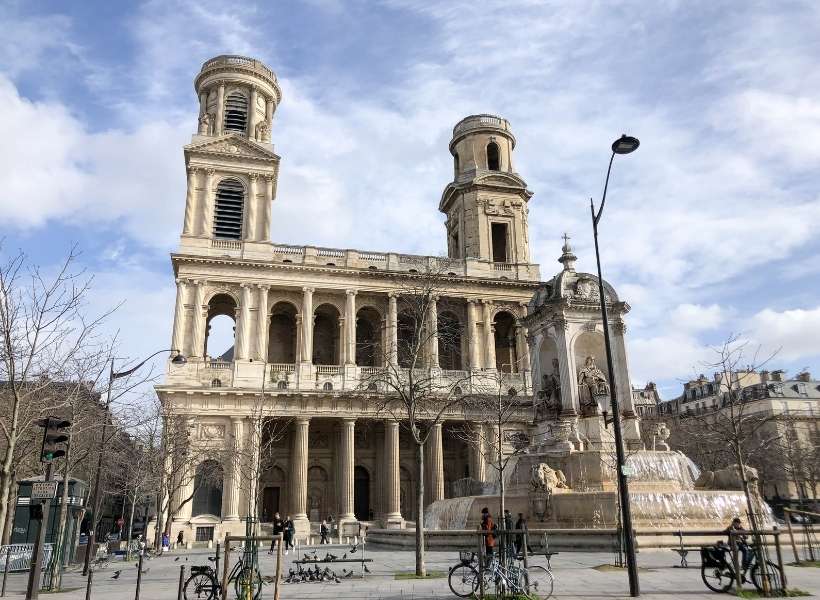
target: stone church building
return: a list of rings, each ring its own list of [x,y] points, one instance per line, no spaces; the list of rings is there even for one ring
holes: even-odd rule
[[[424,364],[436,378],[455,380],[481,373],[505,371],[505,379],[525,397],[533,394],[527,334],[523,321],[529,303],[541,285],[539,267],[531,262],[528,231],[528,204],[532,194],[514,168],[515,138],[506,119],[489,115],[468,116],[455,125],[449,149],[454,161],[453,180],[445,185],[438,207],[446,216],[447,257],[418,256],[392,252],[285,245],[272,241],[271,207],[276,198],[280,159],[274,148],[273,114],[283,97],[274,72],[256,59],[221,55],[204,63],[194,82],[200,105],[197,131],[184,149],[187,189],[180,245],[171,257],[177,286],[172,345],[188,358],[186,365],[168,363],[166,381],[155,388],[173,422],[183,422],[203,461],[186,462],[187,483],[175,491],[171,504],[193,495],[193,499],[172,510],[172,540],[181,529],[187,541],[215,539],[228,532],[243,533],[251,496],[259,497],[258,513],[264,524],[277,511],[292,516],[300,533],[331,515],[341,524],[365,520],[396,528],[414,520],[415,466],[412,443],[401,423],[377,411],[377,392],[363,393],[362,381],[384,365],[404,366],[395,348],[402,318],[395,299],[405,282],[424,269],[436,269],[442,284],[435,324],[456,324],[458,344],[444,349],[432,344]],[[425,455],[427,501],[451,496],[453,482],[466,477],[485,481],[489,470],[483,450],[454,433],[464,427],[464,417],[454,413],[432,432]],[[262,405],[267,419],[287,422],[287,429],[271,442],[273,461],[265,466],[256,493],[232,455],[255,451],[254,418]],[[223,314],[235,320],[233,352],[220,356],[224,348],[209,348],[210,321]],[[532,416],[515,425],[522,432],[531,433]],[[566,381],[576,365],[562,362]]]

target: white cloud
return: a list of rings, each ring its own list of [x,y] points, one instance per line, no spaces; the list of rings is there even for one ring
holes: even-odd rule
[[[750,337],[763,346],[764,351],[773,352],[779,348],[778,359],[797,361],[804,359],[815,359],[820,357],[820,305],[816,308],[777,311],[769,308],[760,311],[748,319],[747,326]]]
[[[671,311],[670,319],[678,329],[689,331],[698,331],[714,329],[721,325],[724,321],[726,312],[723,308],[716,304],[706,306],[695,304],[680,304]]]

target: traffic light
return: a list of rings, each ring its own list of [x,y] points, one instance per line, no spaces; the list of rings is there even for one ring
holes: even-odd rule
[[[44,434],[41,455],[41,462],[46,463],[52,462],[56,458],[66,455],[65,449],[62,447],[69,439],[69,433],[63,430],[71,426],[71,422],[54,417],[48,417],[38,421],[38,425],[44,428]]]

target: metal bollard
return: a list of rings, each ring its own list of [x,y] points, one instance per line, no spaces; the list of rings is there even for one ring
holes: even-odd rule
[[[91,591],[92,587],[93,575],[94,570],[92,568],[88,570],[87,579],[87,586],[86,591],[85,600],[91,600]]]
[[[180,568],[180,572],[178,588],[178,595],[177,600],[183,600],[184,579],[185,571],[185,567],[183,564]]]
[[[6,561],[3,576],[2,587],[2,591],[0,591],[0,597],[5,597],[6,593],[7,579],[10,567],[11,551],[11,546],[9,545],[7,552]]]
[[[140,552],[138,561],[137,570],[137,578],[135,594],[135,600],[140,600],[141,578],[142,574],[143,558],[143,554],[144,553]]]

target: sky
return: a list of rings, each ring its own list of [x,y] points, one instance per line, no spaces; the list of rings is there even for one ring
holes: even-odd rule
[[[638,151],[615,160],[600,236],[604,275],[629,304],[627,348],[633,385],[656,381],[664,398],[679,395],[682,382],[709,368],[713,345],[737,333],[765,354],[778,352],[767,367],[820,372],[820,69],[820,4],[815,2],[541,1],[274,1],[0,2],[0,127],[8,140],[0,146],[0,231],[5,255],[22,248],[34,264],[52,268],[78,243],[81,264],[94,279],[88,310],[99,312],[123,302],[106,326],[118,334],[123,353],[137,359],[169,344],[175,291],[170,260],[181,233],[186,184],[182,149],[196,129],[197,101],[192,82],[205,59],[224,53],[259,58],[277,73],[284,96],[274,118],[272,140],[282,160],[271,235],[275,242],[426,254],[446,254],[444,216],[436,210],[442,190],[452,178],[452,158],[447,149],[453,125],[466,115],[489,112],[508,118],[517,139],[514,164],[534,194],[529,206],[532,255],[545,280],[557,273],[563,232],[570,234],[580,270],[595,271],[588,198],[600,198],[612,140],[625,132],[642,140]]]

